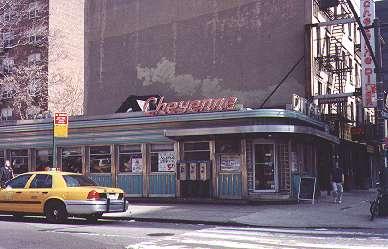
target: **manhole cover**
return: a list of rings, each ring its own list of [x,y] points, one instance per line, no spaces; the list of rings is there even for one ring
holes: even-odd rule
[[[175,234],[171,233],[151,233],[146,235],[156,237],[159,236],[172,236]]]

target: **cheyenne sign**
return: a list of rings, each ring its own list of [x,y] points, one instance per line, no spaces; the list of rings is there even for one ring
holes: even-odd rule
[[[231,111],[236,109],[237,98],[232,96],[224,98],[212,98],[200,100],[184,101],[164,103],[164,97],[161,98],[158,104],[157,103],[157,97],[152,97],[146,100],[143,109],[146,115],[169,115],[174,114],[195,113],[202,112],[225,111]],[[150,110],[150,103],[157,104],[156,109],[154,110]]]
[[[369,50],[363,37],[361,39],[361,51],[362,73],[361,77],[362,87],[362,91],[363,107],[370,108],[376,107],[377,105],[376,81],[375,66],[371,56],[371,52]],[[375,5],[374,0],[361,0],[360,4],[361,10],[360,15],[361,21],[364,26],[368,26],[372,24],[375,17]],[[373,52],[375,52],[375,44],[374,29],[366,29],[365,31],[368,39],[372,48]]]

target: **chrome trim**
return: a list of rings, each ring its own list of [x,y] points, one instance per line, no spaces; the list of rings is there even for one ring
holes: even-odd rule
[[[108,200],[87,200],[83,201],[77,200],[70,200],[64,201],[65,203],[68,214],[73,215],[88,215],[96,213],[104,213],[123,212],[127,211],[128,207],[128,202],[124,201],[124,199],[122,200],[110,200],[109,203],[109,208],[108,205]]]
[[[164,130],[164,135],[167,137],[175,137],[186,136],[203,135],[232,134],[251,133],[292,133],[310,135],[316,136],[338,144],[339,144],[339,138],[334,136],[330,134],[311,127],[290,125],[252,125],[250,126],[221,127],[204,128],[182,129],[178,129]]]

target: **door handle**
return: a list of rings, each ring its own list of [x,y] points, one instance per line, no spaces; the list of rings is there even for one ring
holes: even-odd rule
[[[19,194],[23,193],[20,191],[15,192],[18,194]]]
[[[42,192],[42,194],[48,194],[48,192]]]

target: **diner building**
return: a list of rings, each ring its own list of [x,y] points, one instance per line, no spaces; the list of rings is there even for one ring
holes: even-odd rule
[[[153,197],[258,200],[282,200],[295,198],[297,192],[299,176],[311,176],[317,178],[317,193],[321,190],[326,190],[329,183],[329,170],[332,166],[333,149],[339,142],[338,138],[329,134],[327,125],[302,113],[284,109],[276,109],[236,110],[233,97],[222,104],[219,110],[207,111],[203,112],[198,106],[204,106],[206,102],[196,101],[188,102],[188,109],[179,109],[180,104],[167,103],[153,112],[139,112],[83,117],[70,117],[68,138],[55,138],[57,167],[64,171],[77,172],[87,175],[101,185],[121,187],[126,193],[127,197]],[[52,165],[53,131],[53,123],[51,119],[43,120],[17,121],[1,124],[0,131],[1,164],[6,159],[11,160],[16,174],[28,171],[40,170]]]

